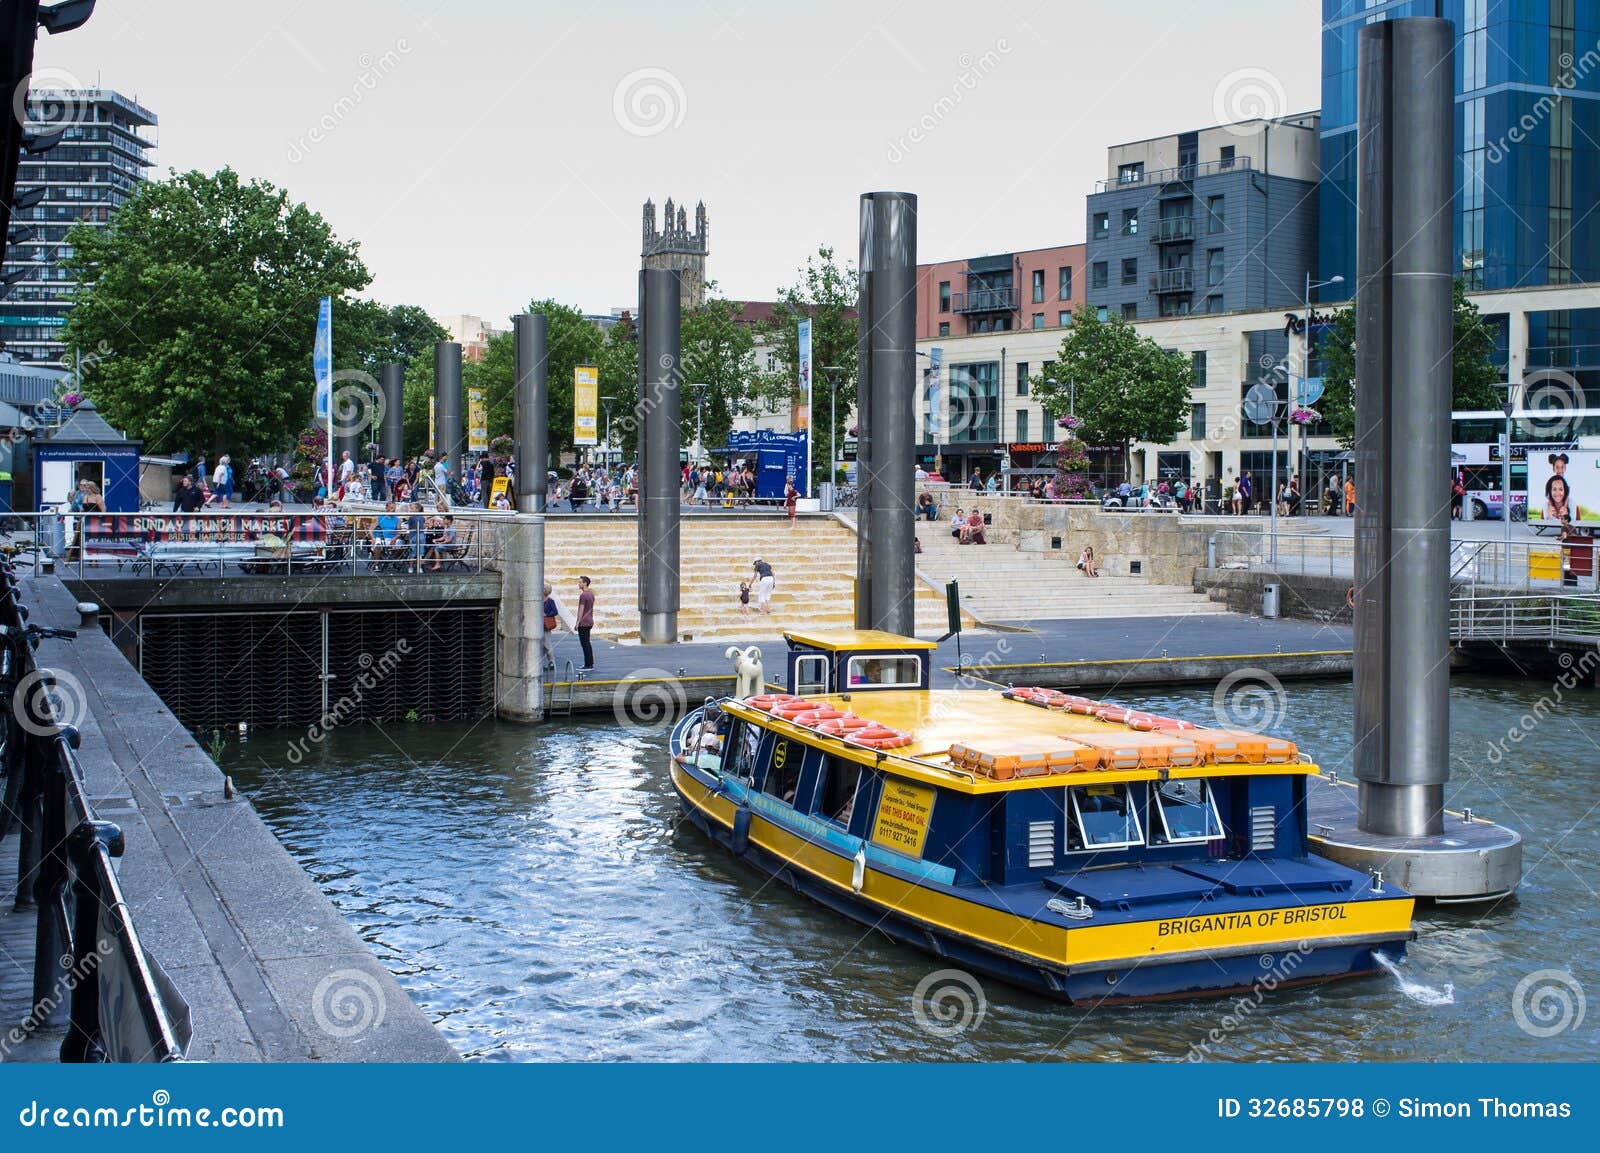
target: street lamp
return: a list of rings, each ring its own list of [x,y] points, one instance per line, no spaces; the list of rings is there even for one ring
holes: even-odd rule
[[[605,465],[610,466],[609,454],[612,449],[612,417],[613,407],[618,398],[614,396],[601,397],[601,402],[604,406],[606,417],[605,448]]]
[[[1313,281],[1309,269],[1306,274],[1304,295],[1305,325],[1303,332],[1303,356],[1300,386],[1295,397],[1295,407],[1308,407],[1312,400],[1306,396],[1305,382],[1308,378],[1311,361],[1311,336],[1312,320],[1311,297],[1312,290],[1343,283],[1345,279],[1341,274],[1321,281]],[[1302,425],[1301,435],[1299,476],[1302,482],[1301,508],[1305,508],[1306,494],[1310,491],[1308,486],[1309,444],[1309,430]],[[1290,433],[1291,439],[1293,434],[1291,421]],[[1276,501],[1276,492],[1271,495]]]
[[[703,407],[708,383],[700,382],[690,382],[689,387],[695,391],[695,399],[697,416],[695,450],[695,464],[699,464],[704,456],[703,439]]]
[[[827,375],[830,386],[830,460],[828,482],[832,486],[836,481],[838,464],[837,447],[837,426],[836,411],[837,391],[841,381],[844,369],[839,366],[822,366],[822,371]]]

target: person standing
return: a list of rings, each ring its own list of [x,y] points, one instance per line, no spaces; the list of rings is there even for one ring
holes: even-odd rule
[[[219,498],[221,507],[228,508],[234,485],[233,473],[229,456],[225,454],[219,457],[217,466],[213,474],[213,488]]]
[[[795,485],[793,476],[786,479],[784,502],[785,508],[791,529],[796,526],[798,491]]]
[[[199,512],[204,502],[204,497],[199,487],[195,485],[193,477],[187,474],[182,477],[173,507],[173,512],[194,513]]]
[[[1354,517],[1356,502],[1356,490],[1353,477],[1346,479],[1344,487],[1345,516]]]
[[[553,596],[553,586],[547,582],[543,586],[543,627],[542,640],[543,666],[545,670],[553,671],[556,666],[552,635],[558,629],[560,622],[558,607]]]
[[[441,455],[433,465],[433,480],[438,493],[442,497],[447,496],[449,492],[451,477],[447,458]]]
[[[757,556],[752,565],[757,612],[771,614],[771,599],[775,581],[772,566]]]
[[[1242,515],[1247,515],[1251,511],[1253,495],[1253,480],[1249,471],[1243,471],[1240,477],[1238,491],[1238,502]]]
[[[342,452],[338,468],[337,479],[339,486],[343,488],[351,483],[356,473],[356,466],[347,450]]]
[[[583,663],[580,673],[586,673],[594,670],[594,656],[590,637],[594,621],[593,614],[595,602],[595,595],[592,590],[590,577],[586,576],[579,576],[579,604],[576,629],[583,655]]]

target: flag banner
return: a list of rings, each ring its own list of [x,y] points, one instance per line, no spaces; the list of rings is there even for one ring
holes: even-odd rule
[[[483,389],[468,389],[468,452],[486,452],[488,448],[487,421],[487,413]]]
[[[799,400],[794,427],[795,431],[802,431],[809,428],[810,418],[812,375],[812,320],[806,319],[798,322],[798,384]]]
[[[574,370],[574,444],[578,446],[594,446],[598,444],[598,369],[593,366],[577,366]]]
[[[322,297],[319,304],[318,320],[313,354],[315,386],[314,413],[316,421],[327,421],[331,419],[332,378],[331,297]]]

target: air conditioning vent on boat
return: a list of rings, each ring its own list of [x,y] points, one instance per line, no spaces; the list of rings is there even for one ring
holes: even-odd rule
[[[1262,806],[1250,808],[1250,851],[1258,853],[1270,851],[1275,848],[1276,832],[1276,806]]]
[[[1028,829],[1028,866],[1033,869],[1053,866],[1055,862],[1054,842],[1055,828],[1053,821],[1029,822]]]

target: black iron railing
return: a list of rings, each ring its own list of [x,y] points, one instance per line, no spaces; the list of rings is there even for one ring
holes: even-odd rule
[[[123,835],[116,825],[96,819],[83,788],[76,729],[58,722],[51,702],[52,676],[36,664],[33,648],[45,637],[72,637],[73,632],[30,625],[16,582],[8,566],[0,577],[0,703],[5,779],[4,807],[0,812],[0,839],[17,829],[18,869],[17,908],[37,910],[32,1007],[18,1029],[27,1034],[66,1028],[59,1055],[62,1062],[156,1062],[182,1060],[182,1045],[134,926],[111,861],[123,852]]]

